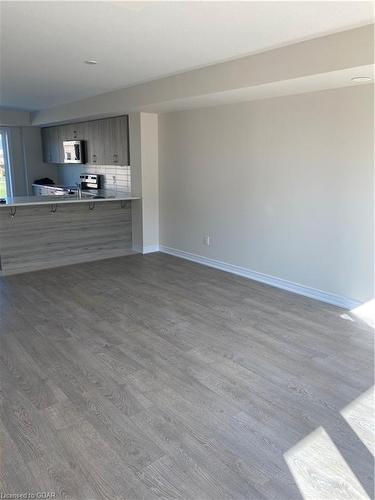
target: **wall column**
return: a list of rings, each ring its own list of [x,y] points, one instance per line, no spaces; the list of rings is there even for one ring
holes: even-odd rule
[[[147,253],[158,251],[159,245],[159,183],[158,160],[158,115],[154,113],[130,113],[129,118],[130,152],[130,162],[132,169],[132,189],[136,194],[140,193],[142,200],[132,202],[133,244],[133,249],[142,253]]]

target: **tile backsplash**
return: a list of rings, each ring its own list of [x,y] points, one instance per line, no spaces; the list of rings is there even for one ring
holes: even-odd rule
[[[103,175],[103,189],[117,189],[123,191],[131,191],[131,166],[115,166],[111,165],[109,166],[85,164],[78,167],[77,165],[64,165],[58,168],[58,178],[57,183],[60,184],[73,186],[79,181],[79,177],[81,173],[99,174]]]

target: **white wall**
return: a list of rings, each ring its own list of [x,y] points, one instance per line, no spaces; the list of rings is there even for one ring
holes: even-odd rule
[[[16,196],[23,196],[28,194],[32,194],[31,186],[33,181],[39,178],[47,177],[52,178],[56,183],[57,177],[57,167],[53,165],[43,163],[42,153],[41,136],[40,127],[4,127],[7,131],[10,157],[10,163],[12,175],[13,187],[13,194]]]
[[[373,86],[368,85],[196,110],[159,115],[160,229],[160,244],[229,263],[359,301],[369,300],[373,294],[373,154],[374,148],[373,125]],[[204,234],[211,234],[212,246],[203,245]]]
[[[23,127],[22,130],[25,158],[25,166],[26,168],[28,185],[30,194],[31,194],[31,184],[37,179],[47,177],[52,178],[56,183],[58,168],[54,165],[44,163],[43,160],[41,136],[41,132],[39,127]]]
[[[159,189],[158,150],[158,115],[153,113],[130,113],[129,118],[130,160],[132,171],[132,187],[133,193],[142,195],[141,200],[133,201],[132,206],[133,238],[133,248],[143,253],[148,253],[156,250],[159,245]]]
[[[142,203],[143,225],[143,251],[151,250],[159,245],[159,181],[158,158],[158,115],[153,113],[140,113],[141,131],[142,163]]]

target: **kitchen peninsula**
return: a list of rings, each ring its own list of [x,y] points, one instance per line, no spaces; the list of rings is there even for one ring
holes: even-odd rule
[[[8,197],[0,206],[0,275],[5,275],[34,270],[42,269],[124,255],[132,253],[132,200],[139,200],[140,196],[125,192],[101,190],[94,194],[87,193],[80,195]]]

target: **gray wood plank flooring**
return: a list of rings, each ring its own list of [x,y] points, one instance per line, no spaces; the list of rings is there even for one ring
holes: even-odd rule
[[[54,492],[57,498],[86,499],[278,499],[373,498],[373,434],[370,390],[373,385],[373,331],[363,321],[338,308],[157,252],[148,256],[136,255],[0,278],[0,494]]]

